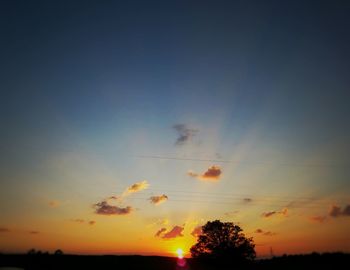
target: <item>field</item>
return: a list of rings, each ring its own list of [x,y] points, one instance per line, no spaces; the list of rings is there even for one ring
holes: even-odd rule
[[[236,269],[259,269],[263,270],[274,269],[292,270],[309,269],[345,269],[350,262],[350,254],[336,253],[332,253],[320,254],[314,253],[307,255],[299,255],[276,257],[271,259],[259,260],[243,265],[238,265],[233,262],[223,262],[219,260],[203,261],[191,259],[185,259],[185,261],[180,261],[176,258],[168,257],[146,256],[88,256],[66,255],[49,255],[45,254],[37,255],[0,255],[0,269],[12,269],[7,267],[16,267],[27,270],[33,270],[84,269],[116,269],[131,270],[135,269],[150,270],[166,269],[187,270]]]

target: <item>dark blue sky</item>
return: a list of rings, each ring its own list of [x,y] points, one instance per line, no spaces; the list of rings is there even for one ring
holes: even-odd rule
[[[3,131],[1,136],[6,148],[26,140],[32,136],[45,138],[51,148],[52,140],[62,140],[61,125],[72,126],[84,134],[94,134],[96,129],[108,131],[116,122],[120,123],[118,128],[153,123],[155,128],[185,121],[186,116],[201,123],[214,116],[225,120],[225,132],[240,128],[245,129],[264,118],[264,130],[274,130],[289,141],[288,134],[295,133],[292,143],[319,143],[334,137],[349,135],[349,39],[350,33],[349,4],[345,1],[286,1],[218,1],[129,1],[125,3],[110,1],[49,1],[2,1],[1,6],[1,78],[0,85],[2,96],[1,116]]]

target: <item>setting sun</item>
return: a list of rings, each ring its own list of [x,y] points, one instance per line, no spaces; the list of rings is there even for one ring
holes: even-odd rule
[[[182,259],[183,257],[184,252],[183,251],[181,248],[178,248],[176,251],[176,253],[179,259]]]

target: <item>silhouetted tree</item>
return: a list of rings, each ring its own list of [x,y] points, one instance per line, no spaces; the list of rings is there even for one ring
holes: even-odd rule
[[[27,253],[29,255],[35,255],[36,254],[36,250],[34,248],[30,249]]]
[[[57,249],[54,253],[54,255],[63,255],[63,251],[61,249]]]
[[[199,236],[196,244],[192,246],[190,250],[192,257],[197,258],[220,258],[226,260],[233,260],[237,262],[240,262],[254,259],[256,255],[254,248],[255,247],[252,238],[246,238],[239,226],[231,222],[222,222],[219,220],[208,222],[202,227],[202,234]]]

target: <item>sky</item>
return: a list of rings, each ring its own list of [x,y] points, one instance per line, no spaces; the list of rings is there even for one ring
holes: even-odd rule
[[[239,223],[247,237],[253,237],[258,256],[269,256],[272,248],[273,254],[337,251],[350,252],[350,173],[349,77],[350,65],[350,3],[346,1],[79,1],[5,1],[0,2],[0,122],[0,252],[26,252],[32,248],[51,252],[59,248],[66,253],[85,254],[139,254],[172,255],[180,247],[188,257],[190,247],[195,243],[200,227],[211,219]]]

